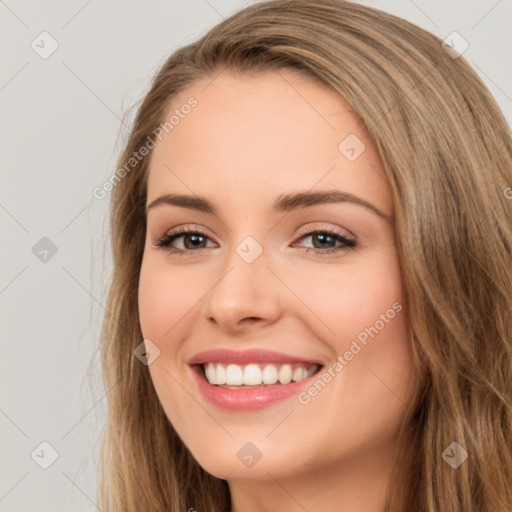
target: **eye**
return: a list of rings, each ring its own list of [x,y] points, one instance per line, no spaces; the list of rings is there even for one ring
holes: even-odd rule
[[[311,248],[306,248],[306,253],[311,250],[318,254],[329,254],[355,248],[357,244],[355,241],[346,237],[334,230],[328,229],[324,229],[320,230],[310,231],[300,237],[299,240],[310,238],[314,246]],[[340,244],[336,247],[336,243]]]
[[[188,251],[192,251],[199,249],[206,248],[205,243],[209,238],[206,234],[198,230],[192,229],[188,227],[182,228],[178,231],[164,234],[154,245],[163,248],[167,248],[167,252],[174,254],[183,254]],[[171,244],[176,240],[181,238],[183,238],[183,242],[184,248],[180,248],[172,247]]]

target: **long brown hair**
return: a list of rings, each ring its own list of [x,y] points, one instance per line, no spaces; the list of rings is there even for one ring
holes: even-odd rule
[[[230,506],[228,484],[203,470],[180,440],[165,415],[152,384],[147,367],[134,357],[134,350],[143,340],[138,318],[138,281],[145,240],[145,208],[149,154],[127,170],[126,163],[150,138],[176,95],[199,79],[226,71],[251,72],[292,68],[333,88],[348,102],[364,122],[379,151],[390,184],[394,205],[396,238],[416,370],[421,384],[403,422],[385,511],[508,512],[512,510],[512,204],[512,146],[509,128],[492,96],[465,60],[446,53],[437,37],[395,16],[343,0],[273,0],[251,5],[221,22],[197,42],[179,49],[163,64],[140,106],[118,168],[126,167],[112,189],[110,226],[113,261],[113,274],[101,336],[104,383],[108,392],[109,413],[101,455],[99,482],[99,506],[104,512],[183,511],[192,508],[202,511],[225,512]],[[442,458],[447,449],[453,457],[454,441],[468,453],[467,459],[455,469]]]

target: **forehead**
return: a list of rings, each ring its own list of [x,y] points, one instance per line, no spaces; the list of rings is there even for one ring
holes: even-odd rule
[[[225,71],[219,74],[202,78],[175,97],[165,116],[166,121],[174,114],[172,127],[157,143],[152,155],[148,180],[148,200],[163,192],[197,193],[201,195],[222,194],[222,199],[237,195],[241,205],[252,199],[267,199],[269,203],[279,194],[296,190],[308,190],[313,187],[341,189],[374,200],[384,210],[389,209],[389,193],[378,153],[362,122],[340,95],[325,85],[291,70],[283,69],[263,73],[241,74]],[[194,108],[184,108],[191,97],[198,101]],[[361,154],[353,160],[354,151]]]

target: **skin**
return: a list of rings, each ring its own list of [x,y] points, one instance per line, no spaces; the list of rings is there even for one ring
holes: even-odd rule
[[[162,352],[149,368],[156,392],[173,427],[205,471],[229,481],[233,512],[306,510],[348,512],[382,510],[397,433],[412,391],[412,352],[406,331],[405,307],[379,330],[329,383],[305,405],[295,396],[258,411],[227,411],[210,404],[201,394],[186,363],[195,353],[212,348],[264,348],[319,361],[328,367],[349,349],[356,337],[396,303],[403,305],[400,270],[394,238],[391,196],[379,156],[362,123],[338,93],[289,69],[242,76],[225,70],[217,78],[205,77],[174,98],[169,113],[194,96],[199,104],[155,146],[149,169],[147,203],[168,192],[206,196],[219,212],[215,215],[172,205],[159,206],[148,211],[146,244],[140,273],[139,302],[141,330]],[[274,199],[294,191],[343,190],[369,202],[390,218],[384,218],[360,205],[347,202],[325,203],[288,212],[272,211]],[[172,246],[189,250],[186,254],[172,254],[154,245],[162,235],[182,225],[201,230],[207,237],[201,249],[191,249],[190,237],[177,238]],[[308,233],[330,229],[357,242],[357,247],[328,254],[324,250],[341,246],[334,240],[320,242]],[[367,147],[357,159],[351,162],[337,147],[351,133]],[[264,249],[252,264],[241,258],[235,248],[249,235]],[[245,467],[236,454],[247,442],[253,443],[263,455],[253,467]]]

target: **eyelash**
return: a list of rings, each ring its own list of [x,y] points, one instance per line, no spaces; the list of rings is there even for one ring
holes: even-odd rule
[[[191,229],[188,227],[180,228],[180,231],[168,233],[164,234],[154,245],[161,248],[167,249],[167,253],[183,255],[188,252],[195,252],[202,249],[206,249],[206,247],[201,247],[195,250],[191,249],[178,249],[173,247],[169,247],[172,242],[176,239],[186,235],[199,235],[203,237],[209,238],[206,234],[198,230]],[[327,234],[336,241],[341,242],[343,246],[335,248],[324,249],[310,248],[306,248],[306,253],[312,249],[316,254],[324,256],[325,255],[347,250],[353,249],[357,246],[356,242],[343,236],[334,230],[328,229],[323,229],[321,230],[317,230],[309,231],[301,235],[297,240],[316,234]]]

